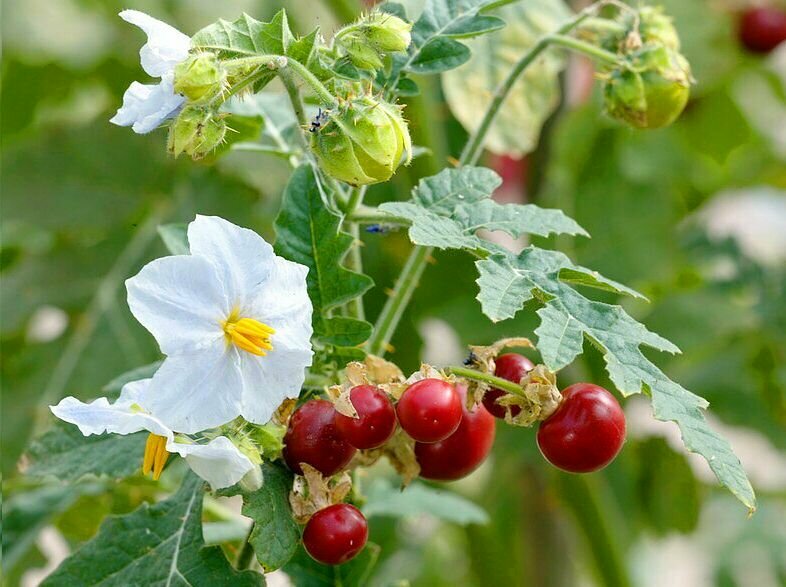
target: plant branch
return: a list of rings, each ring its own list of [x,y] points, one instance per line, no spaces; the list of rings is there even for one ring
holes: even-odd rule
[[[497,388],[518,396],[525,397],[523,389],[515,383],[505,379],[486,373],[465,367],[455,366],[444,369],[448,372],[461,377],[488,384],[493,387]]]
[[[236,568],[242,570],[247,569],[252,565],[255,558],[255,554],[253,546],[250,541],[251,534],[254,528],[254,524],[252,524],[249,530],[242,547],[238,555],[236,562]]]

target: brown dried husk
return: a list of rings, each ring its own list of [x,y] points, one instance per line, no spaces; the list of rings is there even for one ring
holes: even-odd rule
[[[301,463],[303,475],[296,475],[289,497],[294,519],[300,524],[304,524],[317,512],[331,505],[343,502],[353,486],[349,472],[344,472],[339,475],[327,478],[314,468],[306,463]]]

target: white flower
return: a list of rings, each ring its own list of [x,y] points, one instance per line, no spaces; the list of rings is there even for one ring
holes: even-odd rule
[[[160,258],[146,265],[137,275],[126,282],[129,307],[136,318],[153,334],[167,358],[153,378],[148,403],[152,412],[170,427],[183,432],[190,433],[221,425],[241,415],[251,423],[266,423],[285,399],[297,397],[305,378],[305,370],[311,363],[312,306],[306,290],[306,267],[275,255],[271,246],[255,233],[217,217],[198,216],[187,228],[191,254]]]
[[[226,436],[219,436],[204,444],[188,443],[181,437],[175,438],[175,433],[159,419],[152,415],[146,405],[151,378],[128,383],[124,386],[118,399],[113,403],[102,397],[90,403],[84,403],[72,397],[63,398],[57,406],[50,406],[51,411],[60,419],[78,426],[81,432],[86,436],[108,432],[124,435],[146,430],[151,433],[145,455],[144,472],[152,469],[151,464],[156,460],[155,477],[159,475],[169,453],[176,453],[185,458],[192,470],[209,483],[214,490],[230,486],[241,480],[255,465]],[[157,461],[155,451],[159,454]]]
[[[124,20],[139,27],[147,34],[148,41],[140,50],[141,63],[144,70],[153,77],[162,78],[158,85],[145,85],[134,81],[125,93],[122,106],[110,121],[120,126],[131,126],[136,133],[145,134],[157,128],[162,122],[175,115],[181,107],[186,98],[175,93],[173,87],[175,66],[188,57],[190,46],[190,38],[173,27],[146,14],[135,10],[124,10],[118,15]]]

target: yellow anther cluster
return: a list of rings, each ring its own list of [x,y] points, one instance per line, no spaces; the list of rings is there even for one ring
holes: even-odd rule
[[[167,438],[151,433],[148,437],[145,449],[143,464],[142,469],[143,475],[146,475],[152,471],[154,480],[158,480],[169,456],[169,454],[166,449]]]
[[[224,326],[224,330],[230,342],[234,343],[237,347],[252,354],[260,356],[266,356],[266,352],[274,349],[269,338],[276,333],[274,329],[258,321],[251,318],[243,318],[235,320],[230,319],[225,322]]]

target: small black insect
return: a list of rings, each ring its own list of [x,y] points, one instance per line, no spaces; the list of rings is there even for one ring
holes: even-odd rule
[[[328,111],[323,111],[320,107],[317,114],[310,124],[309,132],[313,133],[317,132],[328,119]]]
[[[470,351],[467,357],[463,362],[464,365],[469,366],[470,366],[476,363],[478,359],[474,352]]]

